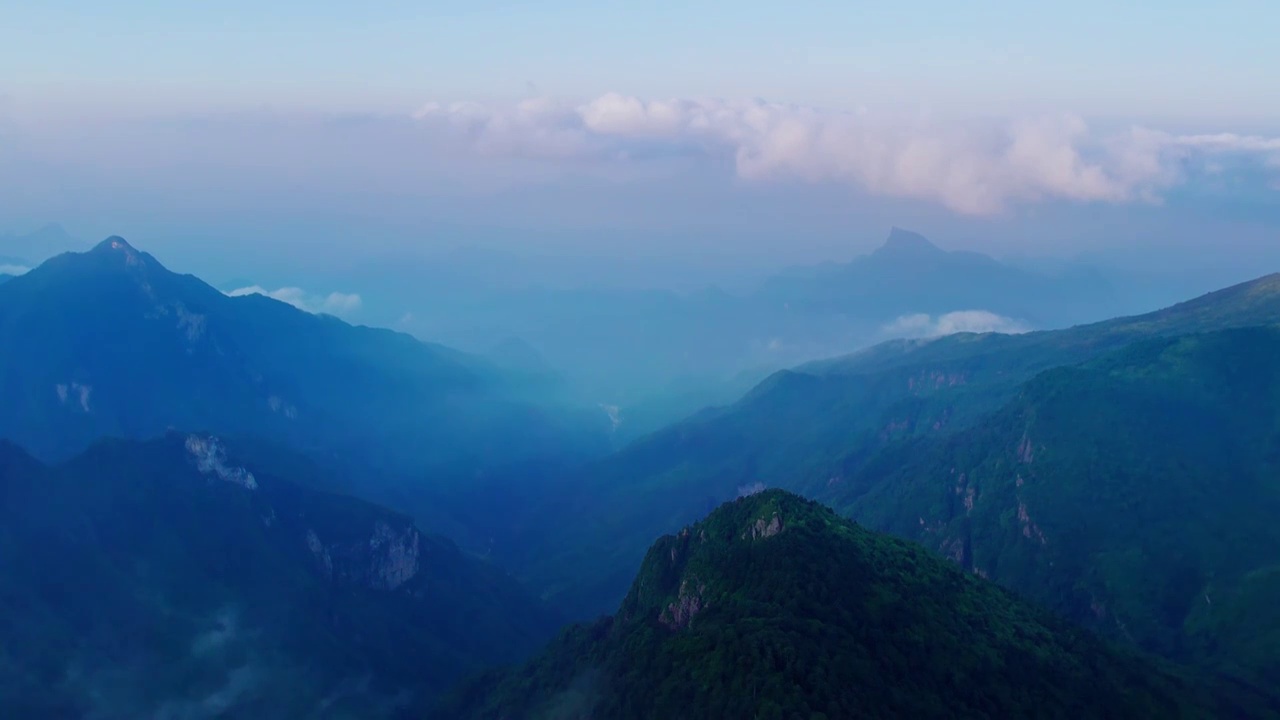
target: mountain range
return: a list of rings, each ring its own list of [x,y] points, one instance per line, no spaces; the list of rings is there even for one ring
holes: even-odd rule
[[[814,497],[867,524],[920,542],[1082,623],[1146,649],[1256,682],[1272,682],[1280,650],[1268,613],[1254,610],[1280,563],[1270,522],[1280,500],[1280,489],[1270,480],[1276,414],[1273,325],[1280,322],[1280,276],[1270,276],[1151,314],[1062,330],[1018,335],[962,334],[926,341],[898,341],[845,358],[777,373],[731,406],[705,411],[584,468],[556,493],[558,509],[587,520],[533,537],[514,519],[495,553],[553,600],[581,618],[606,610],[622,597],[651,537],[694,521],[726,499],[763,487],[779,487]]]
[[[408,517],[352,498],[310,489],[312,470],[294,463],[291,476],[245,464],[216,436],[174,433],[152,441],[103,440],[64,464],[44,465],[12,444],[0,443],[0,704],[9,718],[396,717],[426,708],[432,699],[466,673],[522,657],[551,636],[559,618],[496,568],[464,555],[450,540],[420,531]]]
[[[1225,289],[1152,313],[1045,331],[906,338],[776,372],[757,384],[722,365],[721,386],[681,385],[688,408],[740,386],[742,396],[630,441],[627,407],[585,401],[568,387],[571,375],[533,339],[507,336],[476,354],[303,311],[261,295],[231,297],[112,237],[86,252],[61,254],[0,285],[0,707],[7,717],[421,717],[443,696],[445,717],[1279,716],[1280,648],[1277,452],[1280,440],[1280,274]],[[933,316],[995,287],[1018,303],[989,309],[1016,319],[1086,311],[1069,303],[1077,278],[1057,287],[973,254],[943,252],[915,234],[895,229],[885,247],[846,266],[793,271],[749,298],[710,292],[689,305],[667,299],[638,327],[619,322],[608,337],[638,365],[651,356],[621,342],[697,337],[711,349],[747,328],[781,328],[797,339],[813,328],[877,326],[902,314]],[[585,336],[616,309],[601,300],[573,331]],[[614,614],[567,630],[523,665],[559,624]],[[896,272],[917,286],[876,285]],[[645,422],[659,426],[665,406],[657,401]]]
[[[480,355],[517,337],[558,373],[557,396],[581,405],[618,407],[614,440],[628,441],[711,404],[728,403],[771,372],[810,360],[846,353],[896,335],[937,334],[956,324],[938,320],[959,313],[961,329],[1051,328],[1106,317],[1134,306],[1118,299],[1111,284],[1094,271],[1050,273],[1016,267],[975,252],[944,251],[916,233],[894,227],[881,248],[845,262],[790,269],[760,283],[726,292],[712,287],[695,292],[540,285],[532,280],[518,281],[529,259],[495,252],[443,254],[410,275],[399,275],[399,268],[379,268],[375,287],[363,288],[368,303],[394,313],[385,322],[404,316],[396,327]],[[29,266],[62,250],[82,246],[54,224],[28,235],[0,237],[0,254],[11,252]],[[496,285],[483,279],[496,274],[512,277]],[[246,280],[227,291],[254,284]]]
[[[0,346],[22,350],[0,354],[0,433],[44,460],[66,460],[103,436],[146,439],[173,428],[275,440],[350,467],[348,491],[424,513],[430,510],[429,487],[529,457],[590,455],[607,449],[609,420],[599,408],[577,409],[557,404],[544,391],[542,375],[506,371],[485,359],[387,330],[353,326],[329,316],[311,314],[261,295],[229,297],[192,276],[173,274],[150,255],[113,236],[87,252],[63,254],[0,286]]]
[[[939,318],[962,317],[961,328],[1008,329],[1052,328],[1101,319],[1141,307],[1119,298],[1110,281],[1087,269],[1055,274],[1022,269],[975,252],[944,251],[917,233],[894,228],[878,250],[838,263],[792,268],[755,285],[727,291],[712,287],[694,292],[525,285],[504,288],[445,281],[452,273],[448,264],[429,270],[440,282],[415,282],[396,290],[414,310],[413,332],[459,347],[481,350],[513,336],[521,338],[562,372],[582,400],[619,407],[619,435],[629,441],[708,405],[729,402],[771,372],[811,360],[843,354],[899,335],[937,335],[948,327]],[[492,273],[517,261],[491,252],[483,256]],[[468,264],[460,273],[478,272]]]

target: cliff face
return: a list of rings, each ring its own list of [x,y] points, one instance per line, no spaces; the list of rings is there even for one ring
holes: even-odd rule
[[[306,545],[322,574],[331,581],[384,591],[395,590],[411,580],[418,574],[421,560],[422,539],[418,530],[410,524],[396,527],[386,520],[377,520],[367,538],[358,541],[326,543],[314,529],[307,529],[305,537]]]
[[[1081,365],[1048,370],[1022,385],[1014,399],[954,435],[901,444],[850,477],[849,486],[870,491],[849,495],[847,507],[857,521],[931,546],[974,574],[990,579],[1086,627],[1178,662],[1202,664],[1251,683],[1280,687],[1280,626],[1264,622],[1270,612],[1242,600],[1248,612],[1225,606],[1218,598],[1251,598],[1261,579],[1280,570],[1279,486],[1275,483],[1277,410],[1280,405],[1280,328],[1257,327],[1147,340]]]
[[[311,557],[315,568],[326,580],[341,585],[380,591],[396,590],[415,578],[420,570],[424,545],[422,535],[409,518],[386,511],[375,511],[372,515],[349,519],[333,518],[328,512],[296,507],[296,502],[301,496],[268,492],[259,511],[266,527],[278,524],[292,536],[300,538]],[[186,437],[184,447],[201,474],[250,491],[259,491],[259,482],[251,471],[229,460],[224,444],[216,437],[194,434]]]
[[[225,451],[217,438],[210,436],[190,435],[184,443],[186,449],[195,460],[200,472],[251,490],[256,490],[258,486],[253,474],[244,468],[228,465]]]
[[[560,626],[556,616],[499,570],[467,556],[446,539],[420,531],[408,517],[356,499],[309,489],[308,479],[287,462],[255,462],[237,454],[235,444],[210,435],[173,435],[151,442],[105,441],[66,465],[49,467],[0,440],[0,673],[0,709],[24,708],[19,717],[187,717],[174,708],[196,707],[230,677],[246,679],[222,695],[227,715],[263,717],[385,717],[419,708],[462,676],[489,666],[520,660]]]

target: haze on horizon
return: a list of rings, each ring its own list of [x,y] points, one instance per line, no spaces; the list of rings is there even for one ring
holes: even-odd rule
[[[586,3],[376,3],[357,9],[334,3],[224,3],[215,8],[159,8],[134,0],[110,8],[67,0],[0,10],[0,197],[0,233],[21,234],[56,221],[84,245],[114,234],[228,290],[256,288],[318,307],[331,301],[352,320],[389,325],[414,315],[416,302],[390,289],[413,282],[416,270],[458,261],[509,284],[512,272],[541,285],[694,289],[756,281],[793,265],[846,261],[879,245],[891,225],[920,230],[943,248],[976,250],[1038,267],[1084,262],[1122,275],[1163,274],[1192,294],[1280,267],[1280,111],[1266,70],[1280,62],[1269,32],[1280,12],[1265,2],[1168,3],[1159,12],[1087,2],[1023,10],[992,1],[958,7],[931,1],[891,9],[812,1],[780,6],[752,1],[730,12],[706,2],[604,7]],[[11,271],[40,260],[0,248]]]
[[[0,8],[0,593],[0,718],[467,718],[1280,717],[1280,187],[1280,4],[1275,1],[840,3],[831,0],[613,3],[398,0],[181,3],[38,0]]]

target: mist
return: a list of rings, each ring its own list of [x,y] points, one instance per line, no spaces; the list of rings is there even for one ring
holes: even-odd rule
[[[38,103],[12,105],[1,149],[0,191],[13,200],[0,209],[0,255],[6,275],[15,275],[61,251],[85,248],[108,234],[122,234],[178,271],[195,273],[228,294],[258,293],[354,323],[388,327],[481,355],[517,341],[530,351],[525,360],[559,376],[574,401],[625,407],[699,391],[674,414],[729,398],[773,370],[848,352],[896,336],[1045,329],[1145,311],[1280,267],[1275,136],[1216,127],[1166,130],[1141,124],[1090,123],[1066,114],[989,119],[846,111],[765,101],[647,100],[614,93],[579,102],[545,98],[493,104],[429,102],[403,115],[243,110],[49,117]],[[1078,279],[1076,310],[1050,317],[1009,297],[972,297],[959,289],[941,304],[878,310],[874,296],[793,312],[787,292],[767,294],[774,279],[854,265],[881,245],[894,225],[919,231],[944,250],[983,253],[1030,276]],[[910,286],[916,270],[904,263],[876,280],[882,293]],[[963,262],[946,279],[964,285]]]
[[[1280,6],[1251,0],[1157,5],[972,3],[679,3],[471,2],[112,4],[54,0],[0,9],[0,325],[0,716],[206,720],[229,717],[285,718],[1151,716],[1268,717],[1280,713],[1276,427],[1280,390],[1280,96],[1273,91]]]

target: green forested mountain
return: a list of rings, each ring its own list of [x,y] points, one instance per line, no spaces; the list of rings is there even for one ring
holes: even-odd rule
[[[846,478],[831,496],[836,505],[865,524],[916,540],[1072,619],[1165,655],[1280,687],[1280,525],[1280,396],[1280,328],[1240,329],[1141,342],[1087,364],[1044,372],[1023,386],[1013,402],[974,427],[943,439],[926,438],[894,447]]]
[[[441,718],[585,718],[691,720],[697,718],[1006,717],[1206,717],[1254,710],[1215,697],[1169,669],[1110,646],[914,544],[866,530],[819,505],[781,491],[766,491],[725,504],[702,521],[654,543],[615,616],[567,630],[531,663],[508,672],[496,672],[464,687],[440,713]]]
[[[5,718],[394,717],[418,715],[433,697],[468,672],[520,659],[553,635],[560,619],[496,568],[463,555],[451,541],[419,531],[407,517],[351,498],[307,489],[309,478],[286,478],[256,465],[245,466],[210,435],[174,435],[150,442],[102,441],[67,463],[46,467],[12,444],[0,443],[0,707]]]
[[[1272,523],[1280,504],[1274,479],[1280,402],[1280,353],[1274,328],[1246,326],[1280,321],[1280,277],[1273,276],[1152,314],[1047,334],[962,336],[882,347],[855,357],[776,375],[733,406],[715,410],[642,440],[565,483],[566,506],[584,521],[551,528],[508,555],[545,594],[580,617],[601,611],[621,597],[650,535],[679,528],[727,498],[760,486],[788,488],[827,503],[871,527],[918,540],[966,566],[1120,641],[1254,682],[1275,683],[1280,650],[1275,613],[1262,607],[1274,594],[1280,542]]]
[[[711,410],[649,436],[559,482],[568,487],[555,496],[556,512],[572,511],[584,521],[528,535],[502,536],[503,528],[492,528],[502,552],[552,597],[560,594],[584,616],[605,610],[621,596],[651,537],[689,523],[746,487],[781,487],[841,506],[859,489],[849,483],[879,456],[919,437],[943,438],[974,426],[1015,398],[1021,386],[1041,372],[1097,358],[1138,341],[1215,329],[1280,322],[1280,275],[1273,275],[1151,314],[1058,331],[1018,335],[960,334],[927,341],[892,342],[849,357],[774,374],[733,405]],[[541,514],[548,508],[525,501],[504,515]]]

